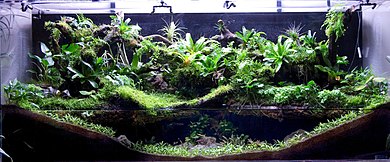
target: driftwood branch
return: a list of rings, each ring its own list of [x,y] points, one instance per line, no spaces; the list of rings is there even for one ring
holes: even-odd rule
[[[166,38],[160,35],[156,34],[152,35],[150,35],[142,37],[143,36],[140,36],[141,40],[151,38],[153,42],[154,41],[158,41],[162,42],[168,46],[173,44],[172,43],[171,41],[170,41]]]

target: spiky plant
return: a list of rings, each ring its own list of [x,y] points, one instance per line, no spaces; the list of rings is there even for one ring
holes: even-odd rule
[[[181,33],[184,33],[185,27],[179,27],[179,23],[178,22],[170,21],[169,23],[164,20],[163,21],[165,22],[166,26],[165,25],[162,29],[158,30],[164,33],[163,34],[169,41],[174,42],[179,41],[177,40],[181,39]]]
[[[303,27],[302,25],[301,27],[301,24],[296,25],[295,22],[291,24],[290,24],[288,28],[288,29],[285,30],[285,34],[294,41],[299,42],[299,38],[301,34],[300,33]]]

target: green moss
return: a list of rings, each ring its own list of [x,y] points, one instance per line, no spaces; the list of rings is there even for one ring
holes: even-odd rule
[[[111,137],[114,137],[116,133],[112,128],[100,125],[101,124],[95,124],[87,121],[81,118],[73,116],[69,114],[61,115],[54,113],[46,111],[42,111],[39,110],[35,111],[35,112],[43,114],[48,116],[54,119],[55,120],[62,122],[70,123],[75,125],[80,126],[87,129],[101,133]]]
[[[222,85],[224,86],[220,86],[212,91],[208,94],[202,97],[188,101],[186,104],[189,106],[196,106],[198,103],[207,101],[213,99],[217,97],[225,94],[233,90],[233,86],[229,85]]]
[[[232,90],[234,88],[233,87],[229,85],[224,85],[226,86],[220,86],[208,94],[202,97],[190,100],[183,100],[176,96],[171,94],[157,93],[150,93],[148,94],[142,91],[141,91],[129,86],[122,86],[117,88],[116,91],[120,97],[126,100],[130,100],[136,103],[140,106],[144,108],[149,110],[159,108],[175,107],[184,106],[195,106],[199,104],[212,99],[218,96],[220,96]]]
[[[105,104],[105,102],[103,101],[92,98],[72,99],[67,99],[56,97],[52,97],[48,98],[44,98],[38,103],[40,108],[40,109],[55,110],[63,109],[78,110],[82,110],[93,109],[97,107]]]
[[[121,86],[116,89],[116,91],[120,97],[126,100],[130,100],[136,103],[142,107],[146,109],[164,108],[169,107],[173,107],[175,106],[184,104],[184,101],[180,99],[174,95],[169,94],[157,93],[152,93],[148,94],[142,91],[141,91],[129,86]]]

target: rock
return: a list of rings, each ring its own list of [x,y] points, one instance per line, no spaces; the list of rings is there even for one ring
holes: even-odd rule
[[[298,129],[298,130],[293,132],[286,136],[283,140],[286,142],[290,139],[296,136],[302,137],[306,137],[304,138],[308,137],[308,132],[302,129]]]

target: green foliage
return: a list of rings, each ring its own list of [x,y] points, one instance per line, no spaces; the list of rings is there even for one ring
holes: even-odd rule
[[[288,86],[278,87],[269,87],[265,89],[258,92],[261,97],[265,100],[264,102],[268,104],[286,105],[287,104],[298,104],[303,105],[308,104],[312,106],[314,106],[318,103],[316,98],[319,90],[319,88],[314,81],[310,81],[305,85]]]
[[[174,55],[175,53],[182,62],[182,66],[187,66],[191,64],[198,57],[204,52],[205,52],[207,46],[213,43],[216,43],[216,41],[210,40],[205,39],[207,38],[202,37],[200,38],[196,41],[193,40],[190,33],[186,33],[186,37],[185,40],[182,40],[178,42],[171,47],[172,48],[175,50]]]
[[[314,135],[322,133],[328,130],[332,129],[348,122],[356,118],[360,115],[359,113],[354,111],[350,111],[350,112],[344,115],[343,114],[340,118],[332,119],[334,120],[329,120],[325,123],[321,123],[313,129],[314,130],[309,133]]]
[[[210,120],[208,115],[204,115],[200,117],[198,121],[192,122],[189,125],[190,129],[190,134],[186,141],[189,142],[195,143],[195,141],[199,139],[202,135],[205,135],[205,130],[209,125],[209,120]]]
[[[201,102],[203,102],[208,101],[213,99],[224,95],[230,92],[234,89],[234,87],[230,85],[223,85],[211,90],[210,93],[206,94],[206,95],[195,99],[189,100],[186,104],[189,106],[195,106]]]
[[[4,87],[4,91],[9,104],[18,104],[22,102],[27,103],[29,109],[34,108],[39,108],[39,107],[36,102],[44,98],[44,96],[41,88],[32,84],[26,84],[19,82],[16,78],[12,81],[10,81],[8,85]]]
[[[226,120],[222,120],[220,121],[219,122],[218,127],[216,131],[216,135],[221,138],[224,137],[231,136],[235,135],[234,134],[237,130],[236,126],[235,128],[232,122]]]
[[[345,85],[339,88],[344,92],[344,93],[352,95],[364,95],[368,97],[369,96],[377,94],[383,94],[383,95],[387,93],[387,86],[388,84],[386,79],[384,78],[375,77],[371,69],[367,68],[363,69],[358,69],[354,68],[349,74],[345,75],[344,79],[340,82]]]
[[[124,19],[124,15],[118,14],[115,16],[110,16],[112,20],[111,19],[111,24],[118,29],[120,34],[122,38],[129,40],[138,38],[139,34],[139,31],[142,29],[137,25],[131,25],[130,23],[131,19],[129,18],[128,17],[125,21]]]
[[[374,95],[367,98],[366,99],[366,106],[363,108],[362,108],[365,113],[367,113],[375,109],[379,106],[385,103],[386,103],[390,102],[390,100],[388,96],[386,95]]]
[[[223,136],[222,138],[222,142],[220,142],[224,145],[229,145],[242,146],[246,145],[249,137],[250,136],[242,134],[240,135],[233,135],[233,134],[229,137],[227,137]]]
[[[221,48],[218,46],[216,47],[214,47],[214,49],[212,53],[208,55],[202,55],[197,62],[198,66],[199,65],[201,73],[200,74],[201,76],[206,77],[209,75],[214,74],[216,73],[218,69],[222,67],[224,65],[223,62],[222,57],[224,57],[224,55]],[[221,75],[223,74],[218,74]]]
[[[328,81],[332,82],[336,81],[340,81],[342,76],[346,74],[346,72],[340,69],[340,65],[344,65],[348,64],[347,56],[341,56],[343,57],[338,56],[336,57],[337,61],[335,65],[331,65],[330,61],[329,61],[327,53],[323,53],[323,58],[327,66],[317,65],[315,65],[316,68],[323,72],[327,73],[328,75]]]
[[[248,43],[254,34],[256,33],[254,29],[248,30],[243,26],[242,28],[242,32],[237,32],[235,33],[237,37],[241,39],[243,42],[241,46],[244,48],[246,48]]]
[[[104,79],[108,79],[106,80],[108,81],[112,84],[116,86],[128,86],[135,87],[135,81],[132,79],[124,75],[108,75],[104,77],[106,78]]]
[[[87,129],[100,133],[104,134],[110,137],[114,137],[116,133],[112,128],[103,126],[99,124],[95,124],[87,121],[81,118],[73,116],[72,115],[68,113],[63,115],[61,115],[47,111],[37,111],[37,112],[48,116],[58,121],[63,122],[70,123]]]
[[[344,13],[336,10],[336,9],[332,8],[334,9],[328,10],[330,11],[326,14],[326,18],[324,22],[323,23],[322,28],[325,27],[325,33],[328,38],[332,36],[332,35],[335,36],[336,39],[335,39],[337,42],[337,39],[344,35],[345,30],[343,21],[344,19]]]
[[[291,55],[297,51],[291,48],[292,44],[292,40],[288,39],[284,41],[282,36],[279,36],[278,39],[277,43],[275,44],[272,42],[269,43],[265,55],[264,61],[266,61],[272,64],[273,66],[274,64],[275,72],[278,72],[282,66],[283,62],[289,63],[289,62]]]
[[[54,64],[53,55],[49,48],[43,43],[41,41],[41,51],[46,55],[42,58],[36,55],[29,54],[30,57],[38,62],[33,62],[37,69],[37,71],[33,70],[28,70],[30,73],[35,74],[38,81],[55,86],[59,86],[63,81],[59,73],[58,69],[54,68]]]
[[[346,107],[351,108],[359,108],[364,107],[366,103],[366,99],[362,96],[347,96],[347,100]]]
[[[339,90],[331,90],[333,91],[327,90],[323,90],[318,93],[318,99],[321,104],[322,105],[328,108],[340,108],[344,107],[346,102],[347,98],[346,94],[342,92]]]

